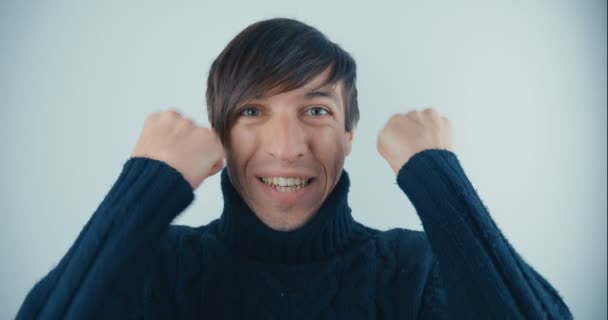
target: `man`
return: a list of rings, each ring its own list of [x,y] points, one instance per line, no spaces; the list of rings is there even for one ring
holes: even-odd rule
[[[355,63],[351,56],[311,26],[289,19],[273,19],[252,24],[232,40],[211,66],[207,91],[207,107],[212,129],[201,128],[174,111],[151,114],[145,121],[143,131],[119,178],[60,263],[29,292],[16,318],[23,319],[157,318],[248,319],[373,319],[448,318],[468,319],[571,318],[571,313],[551,285],[522,260],[495,225],[453,153],[451,123],[432,109],[394,115],[378,135],[377,149],[396,173],[397,183],[412,202],[423,223],[425,233],[397,228],[381,232],[355,222],[347,203],[349,179],[342,165],[350,152],[358,117]],[[202,227],[170,226],[171,221],[193,201],[193,192],[204,180],[222,169],[221,176],[225,206],[220,218]],[[378,203],[378,215],[385,209]]]

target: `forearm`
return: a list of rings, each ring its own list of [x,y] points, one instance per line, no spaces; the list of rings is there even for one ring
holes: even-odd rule
[[[142,286],[144,271],[159,246],[162,236],[172,220],[190,204],[193,199],[192,189],[179,173],[164,163],[146,158],[133,158],[126,162],[118,179],[79,235],[77,239],[58,265],[29,292],[17,316],[18,319],[41,318],[49,319],[62,318],[79,318],[98,317],[105,312],[100,306],[112,306],[112,308],[129,308],[130,299],[126,296],[131,292],[135,292]],[[121,294],[122,301],[108,301],[114,294]]]
[[[416,209],[438,262],[439,272],[451,311],[461,313],[462,316],[476,316],[522,318],[540,318],[548,316],[552,318],[572,317],[567,308],[555,290],[539,275],[513,250],[497,227],[468,179],[454,154],[444,150],[425,150],[411,158],[400,170],[397,179],[399,185],[409,198]]]

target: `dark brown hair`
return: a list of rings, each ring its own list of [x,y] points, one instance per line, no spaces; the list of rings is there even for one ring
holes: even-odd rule
[[[242,31],[229,43],[212,64],[208,77],[206,97],[209,121],[225,145],[229,145],[229,133],[238,115],[238,110],[241,105],[254,97],[285,92],[301,87],[325,70],[332,67],[327,83],[333,84],[342,81],[345,106],[345,131],[351,131],[359,120],[356,83],[356,64],[351,55],[330,40],[317,29],[299,21],[285,18],[275,18],[254,23]]]

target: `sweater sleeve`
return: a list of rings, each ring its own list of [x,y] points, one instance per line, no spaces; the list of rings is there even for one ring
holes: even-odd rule
[[[422,314],[433,315],[440,313],[456,318],[485,318],[490,319],[505,318],[550,319],[573,318],[569,310],[553,287],[518,255],[495,224],[471,183],[466,176],[455,154],[450,151],[441,149],[429,149],[416,154],[399,170],[397,182],[413,204],[420,218],[437,263],[430,275],[423,299]]]
[[[136,310],[136,304],[140,303],[146,273],[155,255],[159,251],[163,234],[167,231],[172,220],[188,206],[195,199],[192,188],[179,172],[163,162],[148,158],[134,157],[126,161],[118,178],[95,212],[86,224],[69,250],[56,266],[30,290],[17,314],[16,319],[112,319],[119,315],[124,318]]]

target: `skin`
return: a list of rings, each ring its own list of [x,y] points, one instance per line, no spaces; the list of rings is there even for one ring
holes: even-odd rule
[[[442,116],[433,108],[428,108],[422,111],[412,110],[404,114],[398,113],[394,114],[379,133],[377,141],[377,150],[388,163],[396,175],[403,166],[411,157],[417,153],[427,149],[440,149],[452,151],[452,125],[448,118]]]
[[[341,175],[345,158],[352,151],[353,131],[345,132],[344,102],[342,98],[342,83],[324,85],[329,75],[329,68],[300,88],[268,97],[248,101],[230,132],[231,150],[226,150],[226,160],[231,181],[249,207],[253,210],[260,220],[272,229],[286,231],[297,229],[309,221],[333,189]],[[267,186],[260,182],[259,177],[280,177],[278,176],[312,178],[312,182],[295,197],[290,194],[269,192]]]
[[[222,169],[224,156],[222,145],[216,133],[208,128],[196,126],[192,120],[183,117],[176,109],[149,114],[145,120],[144,125],[131,157],[144,157],[161,161],[176,169],[195,191],[206,178],[215,174]]]

